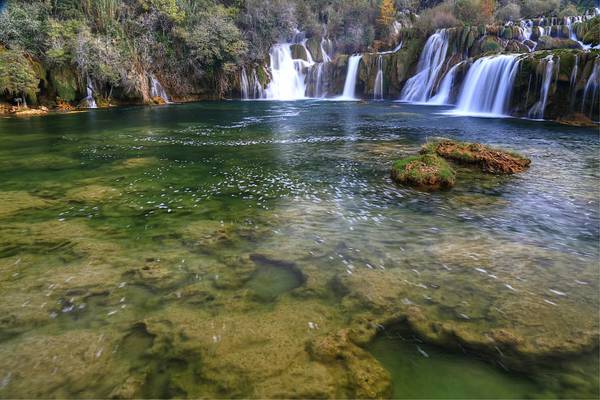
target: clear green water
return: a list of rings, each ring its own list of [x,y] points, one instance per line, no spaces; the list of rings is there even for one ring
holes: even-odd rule
[[[128,108],[31,119],[0,119],[0,397],[329,397],[407,396],[424,397],[598,397],[599,273],[599,139],[597,131],[529,121],[462,118],[438,115],[439,109],[388,103],[274,102],[218,102],[147,108]],[[520,151],[534,160],[528,173],[511,177],[492,177],[460,168],[458,186],[448,192],[424,193],[394,185],[388,176],[393,159],[416,152],[427,139],[439,136],[479,142]],[[379,336],[372,342],[378,326],[406,320],[413,334],[437,347],[420,346],[436,356],[416,358],[412,347]],[[414,391],[427,381],[438,382],[430,391]],[[468,353],[445,353],[459,346]]]

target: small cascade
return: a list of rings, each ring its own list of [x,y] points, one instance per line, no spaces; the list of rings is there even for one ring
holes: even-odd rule
[[[441,69],[445,60],[448,47],[448,35],[446,30],[440,30],[429,37],[421,54],[417,67],[417,74],[408,80],[401,93],[401,101],[425,103],[431,96]]]
[[[533,119],[543,119],[550,89],[552,81],[554,69],[554,60],[552,55],[548,55],[545,59],[546,66],[543,78],[542,87],[541,85],[539,100],[532,107],[529,111],[528,116]]]
[[[357,78],[359,64],[363,55],[352,55],[348,61],[348,67],[343,93],[341,96],[336,99],[341,100],[356,100],[355,95],[355,90]]]
[[[598,90],[600,86],[600,56],[595,59],[592,73],[588,79],[584,91],[582,105],[582,112],[585,112],[585,109],[588,97],[591,91],[590,114],[590,118],[597,120],[599,115],[594,116],[593,113],[595,103],[599,101],[598,96]]]
[[[93,96],[93,87],[91,79],[87,77],[86,89],[87,95],[85,99],[87,103],[87,108],[93,109],[97,109],[97,105]]]
[[[440,84],[437,94],[427,101],[427,104],[436,105],[444,105],[451,104],[451,100],[452,90],[454,83],[455,78],[458,67],[464,62],[461,62],[452,67],[446,74]]]
[[[374,100],[383,100],[383,67],[382,69],[383,63],[383,56],[379,55],[377,59],[377,73],[376,78],[374,84]]]
[[[264,89],[260,83],[256,70],[252,70],[252,76],[251,97],[253,99],[262,99],[266,98],[266,94]]]
[[[166,92],[160,83],[157,79],[153,74],[149,74],[151,86],[150,84],[150,93],[152,98],[160,97],[165,103],[170,103],[170,100]]]
[[[242,68],[240,76],[240,80],[241,98],[243,100],[248,100],[249,98],[249,84],[247,75],[246,70],[245,68]]]
[[[461,115],[505,116],[508,112],[508,108],[519,63],[519,55],[511,54],[509,55],[497,55],[480,58],[470,67],[460,91],[456,110],[452,113]]]
[[[305,98],[306,87],[304,71],[306,67],[313,65],[304,60],[292,58],[290,43],[275,44],[269,53],[270,57],[270,70],[272,75],[272,79],[266,90],[266,98],[276,100],[296,100]]]
[[[575,62],[572,71],[570,79],[570,92],[571,98],[570,102],[571,108],[572,109],[575,103],[577,90],[577,78],[579,67],[579,57],[577,54],[575,57]]]
[[[322,54],[323,62],[326,63],[330,63],[332,60],[330,54],[333,54],[333,45],[330,39],[327,39],[323,38],[320,43],[320,49]]]

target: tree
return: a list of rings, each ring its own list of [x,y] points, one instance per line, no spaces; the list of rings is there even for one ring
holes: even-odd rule
[[[390,28],[395,20],[396,11],[395,6],[394,0],[382,0],[379,10],[379,15],[376,21],[379,33],[382,38],[386,37],[389,33]]]
[[[21,51],[10,50],[0,53],[0,92],[13,96],[21,96],[26,107],[26,96],[33,98],[38,91],[39,79],[36,75],[29,61]]]
[[[494,0],[482,0],[481,8],[484,15],[488,18],[492,16],[496,7],[496,1]]]

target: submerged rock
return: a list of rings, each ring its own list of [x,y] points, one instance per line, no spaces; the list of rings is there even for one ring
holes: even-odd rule
[[[453,186],[455,182],[455,173],[446,161],[434,154],[422,154],[424,155],[412,156],[396,161],[392,167],[391,176],[396,182],[429,189],[449,188]]]
[[[444,158],[463,164],[479,165],[485,172],[500,174],[511,174],[523,172],[530,166],[531,160],[515,153],[493,148],[477,143],[458,142],[449,140],[443,140],[426,144],[421,151],[422,154],[435,154]]]

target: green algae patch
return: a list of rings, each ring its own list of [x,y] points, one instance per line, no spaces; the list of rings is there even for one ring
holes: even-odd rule
[[[77,202],[90,202],[88,203],[107,201],[115,198],[121,195],[115,188],[105,186],[97,185],[89,185],[73,189],[67,192],[66,197],[69,201],[70,200]]]
[[[434,154],[461,164],[480,166],[484,172],[499,174],[513,174],[523,172],[530,166],[531,160],[513,152],[493,148],[477,143],[458,142],[449,140],[427,143],[421,150],[421,154]]]
[[[409,157],[396,161],[393,165],[391,173],[392,178],[396,182],[430,190],[442,188],[450,188],[454,185],[456,178],[455,172],[445,160],[433,154],[423,154]]]
[[[24,210],[45,208],[51,206],[52,202],[29,194],[29,193],[21,191],[12,191],[8,192],[0,192],[0,218],[5,217],[20,212]]]

